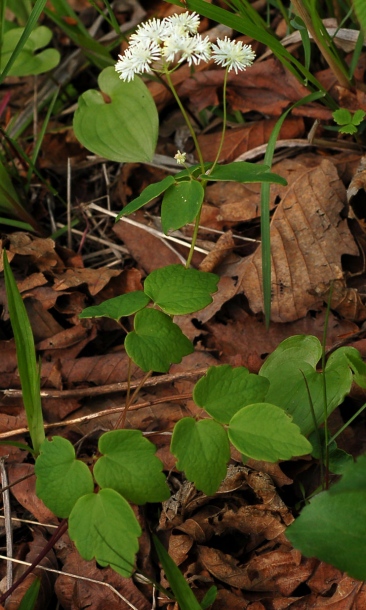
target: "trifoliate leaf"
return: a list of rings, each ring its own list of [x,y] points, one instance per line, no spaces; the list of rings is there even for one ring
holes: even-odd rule
[[[69,523],[69,534],[81,556],[88,561],[94,558],[103,567],[109,565],[117,572],[126,578],[130,577],[134,570],[135,555],[139,548],[138,539],[142,532],[139,524],[129,504],[122,496],[112,489],[102,489],[96,494],[85,495],[78,500],[70,514]]]
[[[136,211],[166,191],[175,181],[173,176],[168,176],[160,181],[156,183],[150,185],[145,188],[140,195],[132,201],[120,212],[116,218],[116,223],[121,217],[132,213]]]
[[[211,294],[217,291],[217,285],[219,278],[216,274],[202,272],[191,268],[187,269],[180,265],[171,265],[154,270],[146,279],[144,285],[144,292],[166,313],[172,315],[182,315],[195,312],[209,305],[212,301]]]
[[[306,556],[315,557],[336,567],[341,571],[345,571],[352,577],[359,580],[366,580],[366,530],[365,526],[366,518],[366,456],[361,456],[358,461],[347,466],[340,481],[334,484],[330,489],[317,495],[302,511],[300,517],[286,530],[286,535],[290,542]]]
[[[233,445],[241,452],[254,459],[272,462],[289,459],[294,456],[298,456],[311,453],[312,447],[308,440],[301,433],[299,427],[292,422],[290,417],[286,415],[282,409],[271,404],[265,403],[259,403],[246,406],[236,413],[231,420],[228,429],[229,438]]]
[[[76,459],[74,447],[68,440],[56,435],[51,441],[46,440],[42,443],[40,453],[35,463],[36,485],[36,494],[54,514],[62,518],[67,518],[76,502],[80,497],[93,491],[94,485],[91,473],[87,465],[83,462]]]
[[[236,412],[246,405],[263,401],[269,386],[268,380],[255,374],[250,374],[247,368],[243,367],[232,368],[230,365],[222,365],[208,368],[207,374],[198,381],[194,388],[193,397],[196,404],[204,409],[219,422],[227,424]]]
[[[165,476],[162,472],[163,465],[159,459],[155,456],[156,448],[139,430],[114,430],[104,434],[99,438],[98,449],[103,455],[99,458],[94,467],[94,477],[101,488],[111,488],[115,490],[128,500],[136,504],[143,504],[147,502],[160,502],[168,499],[170,495]]]
[[[142,291],[134,291],[107,300],[98,305],[85,308],[79,315],[79,318],[108,317],[117,321],[122,317],[129,316],[144,308],[150,301],[149,297]]]
[[[143,371],[147,372],[151,370],[158,372],[167,372],[171,364],[181,362],[182,358],[194,351],[193,345],[176,324],[171,319],[168,315],[154,309],[144,309],[136,314],[134,322],[135,331],[129,332],[125,340],[125,348],[127,353],[130,357]]]
[[[185,473],[186,477],[195,484],[196,488],[208,495],[215,494],[226,474],[226,467],[230,457],[230,448],[227,433],[221,425],[211,419],[204,419],[197,422],[192,418],[188,417],[180,420],[175,426],[171,443],[171,451],[178,459],[177,468]]]
[[[118,75],[113,67],[107,67],[99,74],[98,83],[101,90],[109,99],[107,103],[101,92],[94,90],[88,90],[79,97],[77,109],[74,116],[73,128],[77,139],[89,150],[96,154],[111,160],[121,162],[150,162],[153,157],[156,145],[158,133],[158,116],[156,106],[149,91],[141,79],[136,76],[132,82],[124,82],[119,79]]]
[[[204,190],[201,183],[196,180],[189,180],[175,183],[166,190],[163,199],[161,211],[161,220],[164,233],[167,234],[169,230],[177,230],[189,223],[193,222],[200,210],[204,196]]]

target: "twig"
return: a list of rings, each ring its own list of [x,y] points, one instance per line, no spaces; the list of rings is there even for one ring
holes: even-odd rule
[[[6,579],[6,586],[8,590],[13,584],[13,566],[11,559],[13,556],[12,531],[10,496],[7,474],[5,466],[5,457],[1,457],[0,462],[1,484],[2,488],[3,504],[5,524],[6,542],[6,550],[8,561],[7,560]]]

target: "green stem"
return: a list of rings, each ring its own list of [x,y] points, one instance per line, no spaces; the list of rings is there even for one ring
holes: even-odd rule
[[[168,69],[164,66],[164,73],[166,77],[169,86],[182,114],[188,128],[192,137],[197,153],[201,167],[202,173],[204,173],[204,163],[202,154],[195,132],[191,122],[185,109],[178,95],[171,78]]]
[[[326,343],[329,319],[333,289],[333,282],[331,282],[327,307],[325,317],[324,328],[322,342],[322,380],[323,398],[324,420],[324,428],[325,434],[324,438],[325,448],[325,461],[326,473],[325,489],[329,489],[329,439],[328,416],[327,394],[326,379]]]
[[[226,101],[227,87],[228,74],[229,68],[227,68],[225,72],[223,87],[223,125],[221,137],[217,153],[212,167],[210,168],[209,172],[212,173],[216,166],[219,160],[223,146],[225,137],[226,130],[227,116],[227,105]]]

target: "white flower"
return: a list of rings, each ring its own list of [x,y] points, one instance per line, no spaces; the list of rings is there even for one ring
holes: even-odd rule
[[[161,58],[161,48],[155,43],[149,43],[145,43],[130,47],[126,50],[123,56],[119,55],[119,60],[115,66],[115,70],[120,73],[120,78],[128,82],[134,79],[135,74],[148,73],[152,71],[150,65]]]
[[[143,23],[139,25],[134,33],[130,36],[129,43],[130,47],[135,46],[142,44],[149,44],[153,43],[158,44],[162,42],[169,34],[169,30],[166,18],[161,20],[154,18],[148,21]]]
[[[166,19],[167,29],[171,31],[192,34],[196,33],[200,24],[200,19],[198,14],[194,12],[190,13],[188,12],[178,14],[174,14]]]
[[[226,36],[224,40],[217,39],[217,44],[212,44],[212,57],[217,64],[228,68],[228,72],[234,69],[236,74],[240,71],[245,69],[252,64],[255,58],[255,54],[250,45],[246,45],[239,41],[238,42],[232,41]]]
[[[175,154],[174,158],[177,162],[177,164],[184,164],[186,160],[186,153],[178,150],[176,156]]]
[[[179,35],[174,32],[171,36],[166,39],[162,51],[162,55],[168,63],[173,62],[176,54],[180,56],[179,63],[186,61],[191,67],[192,63],[197,64],[202,60],[207,62],[210,58],[211,50],[211,44],[208,37],[204,39],[198,34],[192,37],[186,34],[184,35]]]

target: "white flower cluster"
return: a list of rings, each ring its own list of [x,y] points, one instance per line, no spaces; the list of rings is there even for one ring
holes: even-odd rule
[[[222,40],[218,39],[216,44],[211,44],[208,37],[203,38],[197,33],[200,22],[198,14],[185,12],[180,14],[175,14],[170,17],[162,19],[152,19],[139,25],[135,33],[131,35],[129,46],[124,55],[120,55],[115,67],[116,71],[120,73],[120,78],[126,81],[132,81],[136,74],[149,73],[153,71],[152,64],[158,63],[154,70],[162,71],[164,65],[168,66],[176,60],[180,63],[187,60],[188,65],[197,64],[201,61],[208,61],[212,57],[216,63],[230,70],[234,69],[236,73],[251,65],[255,57],[252,47],[241,42],[232,41],[226,37]]]

